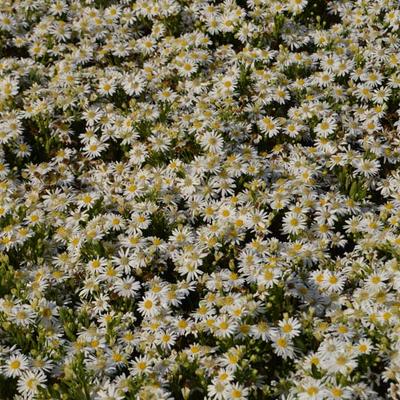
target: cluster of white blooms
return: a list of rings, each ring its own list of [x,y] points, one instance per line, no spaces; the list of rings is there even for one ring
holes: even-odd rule
[[[400,398],[400,380],[400,2],[396,0],[0,0],[0,398],[22,400],[142,400],[203,400],[284,399],[315,400]]]

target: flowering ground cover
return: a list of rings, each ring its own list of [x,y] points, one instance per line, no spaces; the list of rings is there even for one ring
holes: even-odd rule
[[[244,399],[321,400],[347,399],[400,399],[400,35],[400,3],[396,0],[120,0],[0,0],[0,400]]]

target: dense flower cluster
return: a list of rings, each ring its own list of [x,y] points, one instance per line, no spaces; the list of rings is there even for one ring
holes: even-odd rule
[[[1,0],[0,7],[0,399],[29,400],[216,399],[286,399],[313,400],[398,398],[400,391],[400,5],[399,0],[119,0]]]

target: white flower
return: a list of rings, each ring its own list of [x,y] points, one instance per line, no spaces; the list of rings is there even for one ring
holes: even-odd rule
[[[276,136],[279,132],[281,128],[279,123],[275,118],[268,116],[266,116],[259,121],[259,126],[262,132],[266,134],[270,137]]]
[[[116,82],[113,78],[104,78],[100,80],[98,87],[98,92],[102,95],[109,96],[114,94],[116,90],[117,87]]]
[[[294,318],[287,318],[287,319],[280,320],[278,325],[279,325],[281,332],[284,336],[288,338],[292,338],[299,335],[300,333],[300,325],[299,321]]]
[[[241,385],[237,383],[229,383],[225,391],[225,395],[227,399],[238,400],[245,400],[248,398],[249,390]]]
[[[315,131],[317,134],[323,137],[326,137],[334,132],[337,127],[337,125],[334,119],[332,118],[329,118],[325,119],[316,126]]]
[[[6,360],[5,364],[1,367],[1,371],[5,376],[10,377],[16,377],[21,376],[23,372],[29,368],[29,364],[28,360],[26,356],[22,354],[15,354],[11,356]]]
[[[371,160],[362,158],[362,159],[354,161],[354,165],[356,170],[356,173],[364,176],[368,178],[376,175],[379,171],[380,167],[380,163],[376,160]]]
[[[141,286],[139,282],[135,281],[133,277],[130,277],[126,278],[121,278],[117,280],[116,281],[113,287],[114,287],[115,292],[119,295],[123,297],[128,297],[126,298],[132,297],[132,298],[136,296]]]
[[[125,395],[125,393],[119,389],[117,385],[113,384],[107,384],[106,386],[101,389],[100,389],[95,398],[97,400],[120,400],[124,399]]]
[[[321,400],[325,398],[325,389],[321,382],[315,379],[311,378],[307,378],[305,381],[301,382],[301,389],[299,389],[298,399],[302,400]]]
[[[131,362],[132,366],[130,370],[130,371],[133,376],[145,374],[150,372],[151,370],[152,363],[150,358],[146,356],[138,356]]]
[[[285,359],[290,358],[294,358],[294,348],[292,343],[290,339],[285,336],[277,334],[272,339],[272,346],[275,353],[279,356]]]
[[[44,387],[46,381],[46,377],[42,371],[33,372],[31,371],[26,371],[19,377],[17,385],[18,392],[26,396],[33,397],[38,393],[40,387]]]
[[[304,215],[291,212],[287,212],[283,219],[282,231],[286,234],[297,234],[304,230],[306,227],[306,219]]]
[[[156,315],[159,311],[159,306],[157,305],[158,303],[156,296],[153,294],[147,294],[143,297],[142,301],[139,302],[138,306],[138,310],[143,316],[148,317],[152,317]]]
[[[326,366],[329,371],[333,373],[337,373],[338,372],[344,375],[348,374],[357,366],[357,362],[354,355],[349,354],[340,352],[333,354],[329,361],[327,361]]]
[[[224,142],[221,136],[218,134],[214,132],[207,132],[200,138],[200,143],[205,150],[216,153],[221,152],[222,148]]]

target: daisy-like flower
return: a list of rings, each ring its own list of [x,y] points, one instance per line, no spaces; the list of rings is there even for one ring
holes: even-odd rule
[[[321,399],[325,397],[325,392],[323,384],[319,381],[315,379],[311,378],[308,377],[305,381],[301,382],[301,388],[299,389],[298,398],[302,400],[317,400]]]
[[[281,269],[277,268],[273,268],[267,267],[265,265],[264,269],[258,277],[257,279],[259,283],[259,284],[263,285],[267,288],[270,288],[279,283],[282,273]]]
[[[142,301],[139,302],[138,307],[138,311],[144,316],[150,318],[154,316],[158,313],[160,309],[157,298],[154,294],[148,293],[143,297]]]
[[[196,68],[196,64],[193,60],[189,59],[184,59],[180,64],[178,68],[178,72],[180,76],[184,77],[188,77],[194,73],[196,72],[197,66]]]
[[[385,287],[386,283],[384,282],[386,282],[388,278],[387,274],[383,271],[378,271],[371,273],[368,277],[366,283],[366,287],[370,289],[371,290],[376,291],[381,289]]]
[[[363,159],[357,160],[354,162],[355,170],[356,173],[368,178],[375,176],[379,171],[380,165],[378,161],[376,160],[372,160],[361,158]]]
[[[225,396],[228,398],[238,400],[244,400],[248,398],[249,390],[238,383],[229,383],[225,391]]]
[[[327,271],[329,272],[325,272],[323,280],[321,283],[321,287],[325,289],[330,292],[339,292],[343,289],[346,279],[342,274],[333,272],[331,271]]]
[[[273,337],[277,335],[277,330],[264,321],[260,321],[257,325],[253,325],[251,328],[250,333],[253,336],[257,339],[261,339],[265,341],[271,340],[272,338]]]
[[[283,219],[282,231],[286,234],[297,234],[304,230],[306,227],[306,220],[305,216],[301,214],[297,214],[292,212],[287,212]]]
[[[150,372],[152,367],[152,359],[146,356],[138,356],[131,362],[132,366],[130,370],[130,371],[133,376],[145,374]]]
[[[301,132],[304,130],[304,127],[300,124],[294,121],[286,121],[286,124],[284,128],[284,131],[289,137],[294,138],[295,138],[302,133]]]
[[[221,364],[227,371],[234,372],[238,367],[239,362],[242,356],[243,350],[242,348],[238,347],[234,348],[232,348],[222,357]]]
[[[99,94],[106,96],[108,96],[113,95],[116,91],[117,87],[116,82],[114,79],[106,78],[102,78],[104,79],[101,79],[98,86],[98,90]]]
[[[28,360],[26,356],[22,354],[15,354],[13,355],[12,355],[7,359],[5,363],[1,368],[2,373],[6,376],[14,378],[23,375],[21,374],[29,368],[29,364]]]
[[[22,305],[20,306],[16,306],[12,311],[12,313],[10,317],[12,321],[16,324],[20,326],[26,327],[32,324],[35,320],[35,313],[32,308],[28,305]]]
[[[345,375],[349,373],[357,366],[357,362],[354,356],[346,353],[339,352],[334,354],[332,358],[328,361],[327,366],[328,370],[334,373],[338,372]]]
[[[24,371],[18,380],[17,387],[18,392],[25,396],[28,396],[28,398],[32,398],[38,394],[40,388],[44,386],[47,379],[45,375],[42,371],[35,372],[29,371]]]
[[[90,272],[94,274],[98,274],[104,271],[104,267],[106,266],[106,260],[103,258],[96,257],[98,258],[89,261],[88,264],[88,268]]]
[[[109,384],[104,388],[100,389],[97,395],[96,399],[103,400],[111,400],[109,399],[116,400],[122,400],[125,396],[124,392],[119,389],[117,385],[113,384]]]
[[[221,317],[216,320],[215,325],[216,330],[215,334],[219,337],[225,338],[228,337],[232,336],[235,331],[237,327],[237,323],[225,317]]]
[[[221,152],[223,144],[224,143],[222,137],[218,134],[214,132],[206,132],[203,137],[202,137],[200,142],[203,148],[208,151],[215,153]]]
[[[127,278],[123,278],[117,279],[113,287],[115,291],[118,295],[123,297],[130,298],[136,297],[137,294],[141,286],[139,282],[135,281],[133,277],[129,277]]]
[[[237,82],[236,76],[235,75],[229,76],[229,75],[223,77],[219,84],[221,87],[224,94],[228,94],[233,92],[236,86]]]
[[[130,96],[136,96],[141,94],[144,90],[146,82],[142,72],[138,70],[138,72],[130,74],[125,74],[121,81],[121,84],[124,91]]]
[[[275,118],[268,116],[266,116],[259,121],[259,126],[262,132],[266,134],[270,137],[272,137],[276,136],[279,132],[281,128],[279,123]]]
[[[6,98],[17,95],[19,89],[19,85],[17,79],[13,78],[5,78],[0,81],[0,96]]]
[[[335,384],[330,387],[326,389],[326,394],[328,399],[331,400],[347,399],[351,399],[353,394],[351,389],[350,387],[346,387],[338,384]]]
[[[374,347],[371,340],[369,339],[360,339],[358,343],[355,348],[355,351],[362,355],[363,354],[370,354],[374,349]]]
[[[88,158],[92,159],[100,156],[102,152],[106,149],[107,145],[104,143],[99,142],[97,139],[91,139],[89,143],[85,146],[83,150],[84,150],[83,154],[85,154]]]
[[[84,193],[80,194],[77,200],[77,203],[80,208],[89,208],[93,207],[96,201],[99,197],[98,193],[94,192],[86,192],[88,193]]]
[[[334,132],[337,127],[337,125],[334,119],[332,118],[328,118],[326,119],[325,119],[316,126],[315,131],[318,135],[322,137],[326,137],[330,135]]]
[[[285,336],[281,335],[275,335],[272,339],[272,346],[275,353],[279,356],[285,359],[290,358],[294,358],[294,348],[292,343],[290,339]]]
[[[287,10],[292,13],[297,14],[301,12],[307,4],[307,0],[290,0],[287,5]]]
[[[159,331],[156,336],[156,343],[160,345],[163,349],[171,350],[171,349],[174,345],[176,341],[176,336],[174,333],[166,331]]]
[[[278,323],[280,330],[284,337],[291,338],[298,336],[300,333],[300,325],[299,321],[294,318],[286,318],[282,320]]]
[[[224,400],[226,397],[226,383],[214,378],[214,379],[211,384],[207,386],[207,391],[208,395],[211,399],[220,400]]]

